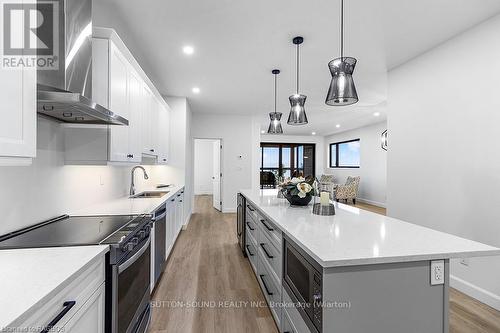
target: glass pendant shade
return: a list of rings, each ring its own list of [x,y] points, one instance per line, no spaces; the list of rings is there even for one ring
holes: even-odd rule
[[[352,76],[357,60],[351,57],[344,57],[342,58],[337,58],[329,62],[329,67],[332,77],[325,103],[328,105],[336,106],[349,105],[358,102],[358,97],[353,78]]]
[[[281,121],[282,113],[280,112],[273,112],[269,113],[270,121],[270,123],[267,134],[283,134],[283,130],[282,128]]]
[[[291,107],[287,123],[290,125],[303,125],[308,123],[308,120],[306,114],[304,105],[306,100],[307,96],[300,94],[294,94],[289,97],[289,102],[290,100]]]

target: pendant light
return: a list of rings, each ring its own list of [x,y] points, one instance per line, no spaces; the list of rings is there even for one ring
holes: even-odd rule
[[[328,66],[332,77],[325,103],[332,106],[343,106],[353,104],[358,102],[358,97],[352,76],[357,60],[352,57],[344,57],[344,0],[341,0],[340,38],[340,57],[329,62]]]
[[[270,121],[270,123],[267,134],[283,134],[283,131],[282,126],[280,121],[281,121],[282,114],[283,113],[275,111],[277,110],[277,76],[280,72],[281,71],[277,69],[273,69],[275,70],[272,70],[272,74],[274,74],[274,112],[269,113]]]
[[[304,106],[307,96],[299,94],[299,45],[303,43],[303,37],[298,36],[293,38],[293,42],[296,46],[297,51],[296,62],[297,60],[296,69],[296,93],[290,96],[289,99],[291,105],[291,109],[289,115],[287,123],[290,125],[304,125],[308,123],[308,122]]]

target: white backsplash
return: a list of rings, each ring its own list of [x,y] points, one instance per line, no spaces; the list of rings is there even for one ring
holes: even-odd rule
[[[64,136],[61,124],[40,117],[38,121],[37,155],[31,166],[19,167],[0,167],[0,235],[92,204],[124,196],[128,194],[130,183],[130,171],[132,166],[74,166],[64,165]],[[150,176],[149,180],[143,180],[139,171],[136,172],[136,187],[138,191],[147,187],[160,183],[172,181],[171,171],[169,167],[163,166],[150,166],[144,165]]]

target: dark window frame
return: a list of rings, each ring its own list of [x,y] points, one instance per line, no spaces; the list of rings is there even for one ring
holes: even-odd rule
[[[339,142],[331,143],[329,145],[329,168],[360,168],[360,165],[356,166],[344,166],[339,164],[339,145],[348,143],[353,142],[360,142],[360,137],[356,139],[348,140]],[[332,146],[335,146],[336,148],[335,161],[335,165],[333,165],[331,150],[332,150]]]
[[[300,168],[294,165],[296,158],[295,153],[293,148],[299,146],[313,146],[313,158],[312,166],[313,176],[316,176],[316,143],[303,143],[271,142],[261,142],[260,145],[261,152],[261,156],[260,171],[277,170],[279,174],[283,174],[283,170],[290,170],[291,175],[295,171],[300,170],[304,171],[304,167]],[[279,148],[279,167],[263,167],[263,159],[262,148],[264,147],[274,147]],[[283,146],[291,148],[291,156],[292,164],[288,167],[283,167],[282,160],[282,155]]]

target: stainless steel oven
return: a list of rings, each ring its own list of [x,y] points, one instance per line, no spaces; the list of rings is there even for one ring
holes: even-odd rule
[[[284,258],[283,263],[283,275],[284,287],[293,301],[297,304],[297,309],[312,332],[322,332],[322,268],[319,264],[292,241],[288,237],[284,236],[283,247]]]
[[[111,303],[112,301],[111,330],[112,333],[145,333],[151,319],[150,300],[151,244],[150,226],[148,225],[145,229],[141,230],[128,241],[125,246],[114,249],[116,261],[109,266],[111,270],[112,280],[112,288]]]

